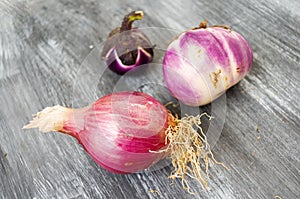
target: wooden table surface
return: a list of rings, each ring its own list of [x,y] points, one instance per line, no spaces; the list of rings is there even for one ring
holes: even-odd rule
[[[295,0],[203,1],[181,1],[177,0],[159,1],[136,0],[126,1],[116,0],[112,1],[96,0],[91,1],[55,0],[44,1],[34,0],[1,0],[0,7],[0,198],[270,198],[295,199],[300,197],[299,157],[300,129],[300,85],[300,1]],[[216,158],[224,162],[231,169],[227,170],[215,165],[211,167],[210,191],[203,191],[196,182],[192,187],[196,195],[191,195],[181,188],[180,180],[176,180],[173,185],[167,177],[172,169],[171,165],[167,164],[149,171],[126,175],[112,174],[99,167],[84,151],[74,138],[58,133],[41,134],[36,130],[22,130],[21,128],[31,119],[31,115],[45,107],[58,104],[70,107],[77,107],[86,105],[104,94],[123,89],[141,90],[155,96],[165,104],[171,98],[164,87],[161,72],[161,62],[164,50],[170,39],[180,32],[198,25],[204,19],[208,19],[210,24],[228,24],[234,30],[240,33],[249,41],[254,53],[253,66],[252,70],[239,84],[228,90],[222,101],[226,111],[221,131],[212,133],[221,133],[213,148]],[[149,32],[150,39],[156,44],[154,64],[141,75],[127,75],[123,79],[105,68],[103,63],[98,57],[102,44],[110,30],[119,25],[124,15],[133,10],[142,10],[146,13],[144,19],[134,24]],[[211,111],[213,106],[209,105],[203,108]]]

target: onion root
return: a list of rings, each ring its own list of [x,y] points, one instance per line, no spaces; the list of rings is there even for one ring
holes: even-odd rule
[[[199,182],[201,186],[204,190],[209,190],[209,168],[210,164],[217,164],[222,166],[227,169],[228,169],[223,163],[216,160],[212,152],[206,136],[203,131],[201,127],[201,117],[206,116],[210,120],[213,118],[206,113],[201,114],[196,116],[185,116],[180,119],[176,116],[175,118],[172,114],[169,114],[169,126],[165,132],[166,136],[166,144],[168,144],[168,148],[155,152],[168,152],[173,165],[174,169],[169,177],[170,179],[174,180],[177,178],[181,179],[182,187],[192,194],[194,193],[190,191],[190,186],[185,176],[187,176]],[[199,128],[200,134],[197,131]]]

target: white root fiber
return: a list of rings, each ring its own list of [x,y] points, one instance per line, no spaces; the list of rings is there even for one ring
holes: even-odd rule
[[[170,115],[169,127],[166,131],[166,143],[169,146],[165,149],[157,152],[168,152],[171,159],[174,169],[169,177],[169,178],[173,180],[180,177],[184,190],[185,189],[191,194],[190,185],[186,177],[186,176],[199,182],[201,186],[204,190],[209,190],[209,166],[212,164],[217,164],[227,168],[224,164],[215,160],[214,156],[211,150],[210,146],[204,133],[201,127],[201,117],[206,116],[210,121],[212,117],[207,114],[208,113],[204,113],[196,116],[186,116],[179,119],[171,114]],[[199,128],[200,134],[197,131]]]

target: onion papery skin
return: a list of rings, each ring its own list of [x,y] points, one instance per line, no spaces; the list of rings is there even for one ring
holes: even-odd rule
[[[134,173],[148,168],[164,157],[166,153],[154,153],[149,151],[157,151],[166,147],[165,138],[165,132],[168,126],[168,113],[166,108],[158,101],[152,97],[144,93],[138,92],[120,92],[104,96],[95,102],[90,106],[80,109],[75,109],[71,115],[69,120],[65,121],[63,127],[60,131],[75,136],[96,163],[111,172],[118,173]]]
[[[216,99],[228,89],[237,83],[250,71],[253,57],[252,51],[247,41],[238,33],[229,29],[221,27],[201,27],[186,31],[181,34],[173,41],[169,45],[165,54],[163,62],[163,68],[164,80],[168,89],[172,95],[187,105],[196,106],[206,105]]]

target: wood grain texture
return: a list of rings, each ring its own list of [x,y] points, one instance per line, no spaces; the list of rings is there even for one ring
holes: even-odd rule
[[[44,1],[1,0],[0,7],[0,198],[272,198],[279,196],[284,199],[300,197],[299,159],[300,155],[300,105],[299,101],[300,93],[299,85],[300,81],[300,1],[293,0],[239,1],[181,1],[177,0],[157,1],[136,0],[93,1],[54,0]],[[161,63],[163,51],[169,40],[181,31],[196,26],[202,19],[208,19],[211,24],[228,24],[248,40],[254,52],[254,61],[252,71],[242,81],[227,92],[226,97],[227,110],[225,123],[221,136],[213,150],[217,159],[222,160],[230,167],[229,172],[214,165],[211,170],[210,192],[202,191],[198,184],[194,184],[195,195],[189,195],[182,189],[179,181],[175,181],[171,186],[167,177],[173,167],[169,166],[153,171],[127,175],[115,175],[104,170],[95,164],[73,138],[58,133],[40,134],[37,130],[23,131],[21,127],[30,120],[32,114],[47,106],[58,104],[68,106],[82,106],[103,95],[112,91],[129,87],[154,95],[164,103],[171,99],[164,87],[159,64],[154,64],[144,76],[130,75],[124,80],[110,71],[97,65],[97,49],[105,39],[110,30],[118,26],[124,15],[130,11],[139,9],[145,11],[145,18],[135,24],[145,28],[150,27],[162,28],[156,33],[152,31],[151,38],[157,46],[154,63]],[[151,193],[156,189],[159,193]]]

